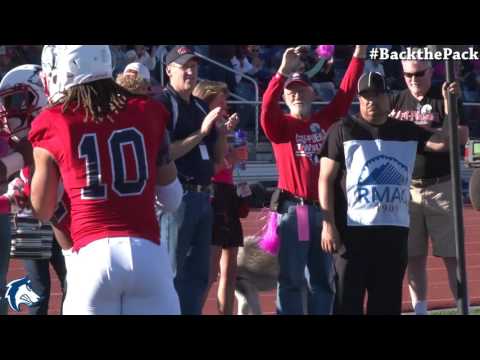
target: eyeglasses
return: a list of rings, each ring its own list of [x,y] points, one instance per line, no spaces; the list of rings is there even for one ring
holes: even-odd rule
[[[408,78],[412,78],[413,76],[418,77],[423,77],[429,68],[426,69],[421,71],[419,71],[414,73],[404,72],[404,76],[406,76]]]
[[[187,63],[183,65],[177,64],[172,62],[172,63],[169,64],[170,66],[184,70],[191,69],[197,69],[198,67],[198,63],[194,62],[189,64]]]

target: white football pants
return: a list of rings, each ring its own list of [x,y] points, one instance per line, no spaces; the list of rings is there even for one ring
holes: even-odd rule
[[[124,237],[98,239],[68,257],[67,276],[67,293],[63,306],[63,315],[150,315],[176,315],[180,314],[179,300],[173,284],[173,275],[166,247],[157,245],[150,241],[142,238]]]

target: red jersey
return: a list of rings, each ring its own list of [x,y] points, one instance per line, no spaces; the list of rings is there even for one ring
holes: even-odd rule
[[[272,144],[279,175],[278,188],[291,192],[297,196],[311,200],[318,200],[319,153],[325,139],[326,132],[330,126],[340,118],[346,115],[357,90],[357,82],[363,71],[364,63],[363,59],[353,58],[345,74],[338,91],[333,101],[321,110],[312,114],[310,118],[305,120],[299,120],[283,112],[279,103],[283,91],[286,78],[279,74],[275,75],[270,82],[262,100],[261,125],[266,135]]]
[[[62,114],[61,105],[45,110],[33,121],[29,139],[34,147],[44,148],[54,157],[59,167],[66,193],[71,203],[71,234],[75,251],[95,240],[103,238],[128,236],[145,238],[159,244],[159,227],[154,208],[157,159],[169,116],[168,112],[162,104],[145,98],[130,98],[124,110],[117,114],[111,114],[113,122],[106,119],[100,124],[84,121],[85,114],[81,108],[74,112],[69,110]]]
[[[58,203],[57,207],[50,221],[54,226],[60,230],[67,236],[71,239],[72,238],[71,233],[71,204],[67,194],[64,192],[61,198]]]
[[[71,221],[70,218],[70,201],[67,195],[64,190],[63,183],[61,182],[57,191],[58,204],[53,216],[50,220],[52,224],[62,231],[71,239],[70,230]],[[30,165],[22,168],[19,175],[26,185],[24,189],[24,194],[28,197],[30,197],[30,188],[32,173]]]

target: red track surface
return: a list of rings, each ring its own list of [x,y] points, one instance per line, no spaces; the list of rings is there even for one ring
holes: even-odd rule
[[[465,238],[465,243],[468,283],[469,298],[471,305],[480,305],[480,213],[477,213],[468,206],[464,208]],[[428,262],[429,290],[429,309],[436,309],[452,307],[456,306],[452,300],[451,294],[448,285],[447,276],[441,260],[433,257],[429,257]],[[61,297],[60,289],[58,280],[51,268],[52,286],[50,301],[49,314],[59,314]],[[243,221],[244,231],[245,235],[251,235],[259,231],[263,224],[261,220],[262,213],[258,211],[252,211],[248,218]],[[273,314],[275,311],[275,292],[271,292],[261,294],[261,298],[262,308],[265,314]],[[20,278],[26,275],[21,261],[15,260],[11,260],[8,275],[8,281]],[[211,290],[204,309],[204,314],[216,314],[216,302],[215,298],[216,290],[216,283]],[[403,310],[406,312],[411,311],[410,301],[407,286],[404,284],[403,301]],[[26,314],[28,311],[26,306],[22,305],[22,311],[18,313],[10,311],[10,314]]]

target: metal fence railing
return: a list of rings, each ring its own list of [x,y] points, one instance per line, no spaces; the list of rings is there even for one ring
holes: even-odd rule
[[[254,104],[255,110],[255,144],[259,143],[258,142],[259,126],[259,113],[260,95],[259,91],[258,82],[254,78],[234,69],[212,59],[197,52],[194,54],[203,60],[215,65],[229,72],[233,73],[250,82],[253,84],[255,96]],[[247,104],[251,102],[244,100],[239,101],[243,104]]]

